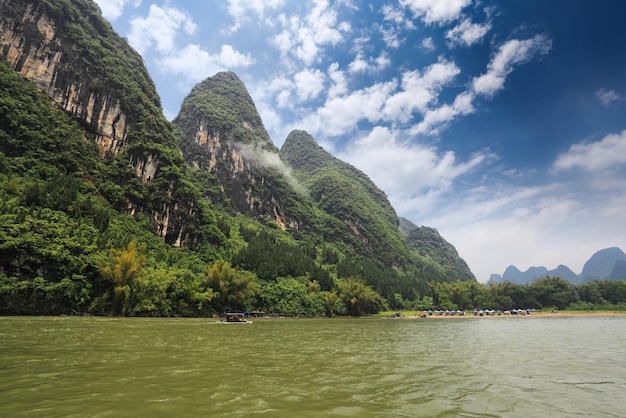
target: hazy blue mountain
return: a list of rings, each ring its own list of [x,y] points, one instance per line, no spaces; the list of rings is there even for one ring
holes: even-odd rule
[[[614,265],[613,270],[609,277],[606,278],[609,280],[626,280],[626,260],[617,260]]]
[[[551,277],[559,277],[570,282],[575,283],[579,280],[579,275],[574,272],[568,267],[562,264],[555,269],[548,271],[547,275]]]
[[[587,282],[593,280],[602,280],[607,278],[612,275],[616,261],[626,261],[626,255],[620,248],[614,247],[610,247],[597,252],[584,264],[581,276],[582,282]]]
[[[580,284],[594,280],[617,279],[622,279],[626,278],[626,255],[620,248],[612,247],[597,252],[585,263],[581,274],[577,274],[568,267],[562,264],[555,269],[549,270],[542,266],[538,267],[531,267],[527,271],[523,272],[513,265],[509,266],[502,275],[498,274],[491,274],[489,281],[495,283],[508,281],[513,283],[522,284],[527,284],[532,282],[536,279],[548,276],[551,277],[559,277],[573,284]]]

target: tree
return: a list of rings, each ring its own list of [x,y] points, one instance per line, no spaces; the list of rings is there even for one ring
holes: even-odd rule
[[[236,308],[244,308],[248,299],[259,293],[259,287],[256,278],[253,273],[243,271],[239,272],[232,267],[229,263],[222,260],[219,260],[206,267],[205,274],[209,286],[215,294],[214,305],[219,312],[227,307]]]
[[[360,316],[366,313],[376,313],[384,307],[384,299],[370,287],[366,285],[361,281],[352,277],[351,277],[339,283],[339,287],[340,297],[346,307],[348,314],[352,316]]]
[[[578,298],[573,286],[567,281],[559,277],[545,277],[547,278],[536,279],[530,286],[530,291],[534,296],[540,308],[547,307],[555,307],[559,309],[565,309],[572,303],[576,302]]]
[[[341,300],[339,296],[337,295],[336,291],[325,291],[321,293],[324,295],[324,302],[326,311],[326,315],[330,317],[334,316],[337,310],[339,303]]]
[[[99,265],[102,276],[110,281],[113,286],[112,309],[112,313],[125,315],[127,312],[130,293],[130,283],[140,277],[143,271],[145,264],[145,256],[143,252],[143,247],[139,247],[133,239],[124,250],[111,249],[109,260],[103,261]]]

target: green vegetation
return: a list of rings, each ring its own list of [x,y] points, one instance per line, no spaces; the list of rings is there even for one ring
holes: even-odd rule
[[[453,309],[463,310],[484,309],[505,310],[518,309],[601,310],[626,310],[626,281],[622,280],[610,281],[595,281],[581,285],[574,285],[558,277],[545,277],[526,285],[522,285],[506,282],[483,285],[475,282],[431,283],[431,291],[432,299],[425,298],[423,303],[414,305],[418,309]]]
[[[400,230],[404,235],[408,246],[421,257],[425,258],[425,263],[429,263],[433,264],[439,268],[444,281],[447,280],[474,281],[475,279],[469,268],[463,259],[459,257],[454,247],[442,238],[440,234],[435,229],[427,227],[418,227],[409,221],[401,218],[400,221]]]
[[[211,316],[227,310],[258,310],[305,316],[364,315],[387,309],[416,309],[425,305],[445,307],[552,306],[619,306],[624,303],[622,287],[600,283],[574,289],[554,280],[524,288],[510,284],[486,287],[476,283],[454,250],[433,230],[408,226],[408,246],[399,230],[399,220],[384,194],[362,172],[324,152],[306,132],[295,131],[283,145],[282,156],[295,168],[295,179],[289,176],[259,117],[246,89],[233,73],[223,73],[196,86],[172,127],[162,116],[158,97],[140,58],[98,14],[96,6],[88,0],[31,1],[2,3],[2,19],[20,20],[28,6],[54,20],[64,59],[56,79],[62,86],[80,79],[90,86],[86,94],[110,95],[120,102],[129,124],[127,142],[119,153],[102,155],[94,141],[96,130],[79,116],[65,113],[0,59],[0,314],[82,314],[140,316]],[[207,124],[210,133],[229,145],[221,155],[211,155],[192,141],[200,124]],[[143,182],[137,175],[136,164],[151,157],[159,162],[154,178]],[[209,173],[207,159],[216,157],[218,168]],[[31,21],[24,28],[40,41]],[[242,164],[232,169],[234,151]]]

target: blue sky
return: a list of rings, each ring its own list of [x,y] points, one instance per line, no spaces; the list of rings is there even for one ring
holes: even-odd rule
[[[113,26],[142,55],[162,99],[165,115],[171,120],[194,84],[222,70],[235,71],[246,85],[275,144],[280,147],[291,129],[305,129],[329,152],[365,172],[386,193],[398,214],[420,225],[434,227],[455,246],[481,283],[488,280],[490,273],[502,273],[511,263],[522,270],[541,265],[552,269],[563,263],[579,274],[585,261],[596,251],[614,245],[626,250],[626,29],[626,1],[519,0],[509,1],[472,0],[316,1],[260,0],[197,1],[189,0],[95,0]]]

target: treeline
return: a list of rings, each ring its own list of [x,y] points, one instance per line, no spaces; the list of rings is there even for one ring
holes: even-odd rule
[[[186,166],[162,165],[162,177],[151,190],[139,184],[127,155],[114,159],[100,159],[98,150],[82,126],[51,103],[49,99],[15,73],[0,58],[0,314],[46,315],[75,314],[141,316],[211,316],[227,310],[256,310],[306,316],[363,315],[389,309],[432,307],[463,309],[481,308],[506,309],[514,307],[623,306],[625,289],[617,282],[573,287],[558,281],[545,286],[535,283],[527,287],[512,285],[485,286],[474,282],[438,283],[454,279],[426,255],[417,266],[409,263],[403,269],[354,250],[360,241],[343,240],[337,232],[344,222],[329,223],[321,235],[289,234],[273,225],[233,214],[208,198],[221,192],[212,178]],[[148,208],[167,201],[168,183],[185,183],[183,195],[201,196],[198,181],[207,200],[198,198],[194,216],[181,205],[177,210],[190,218],[186,226],[192,245],[176,249],[155,235],[151,211],[138,211],[132,216],[123,213],[129,201],[142,202]],[[370,239],[390,235],[388,221]],[[377,247],[379,257],[395,253],[389,248]],[[339,206],[333,208],[359,214],[361,209]]]
[[[626,310],[626,281],[622,280],[608,281],[594,281],[579,285],[573,285],[569,282],[559,277],[544,277],[526,285],[521,285],[509,282],[505,282],[485,285],[473,282],[431,283],[430,288],[430,295],[411,308],[422,309],[427,309],[431,308],[468,310],[479,309],[509,310],[514,309],[544,309],[549,308],[579,310]]]
[[[198,317],[212,316],[227,311],[258,310],[303,316],[365,315],[387,308],[387,303],[378,293],[360,279],[352,278],[333,282],[329,290],[323,290],[318,281],[308,276],[261,277],[248,270],[235,268],[229,263],[221,259],[207,264],[183,250],[170,249],[160,254],[158,248],[148,249],[146,245],[131,240],[125,249],[112,249],[107,253],[96,251],[82,253],[83,266],[75,266],[76,258],[67,257],[70,264],[63,272],[56,262],[39,272],[43,275],[32,278],[19,278],[0,271],[0,314],[54,315],[63,314],[84,314],[126,316],[175,316]],[[45,257],[41,252],[33,252],[31,261],[33,265],[42,266],[37,257]],[[61,254],[53,254],[49,261],[61,258]],[[84,274],[72,273],[73,269]],[[59,246],[56,251],[64,251]]]

